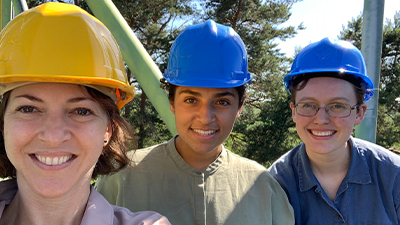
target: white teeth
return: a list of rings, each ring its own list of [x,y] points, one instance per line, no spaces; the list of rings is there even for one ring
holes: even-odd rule
[[[196,129],[192,130],[199,134],[203,136],[211,135],[212,134],[216,132],[216,130],[209,130],[205,131]]]
[[[329,136],[333,134],[334,132],[333,131],[329,131],[321,132],[311,131],[313,135],[318,136]]]
[[[68,156],[60,157],[53,157],[55,158],[42,156],[35,155],[36,158],[41,162],[47,165],[59,165],[64,163],[68,161],[72,158],[72,155]]]

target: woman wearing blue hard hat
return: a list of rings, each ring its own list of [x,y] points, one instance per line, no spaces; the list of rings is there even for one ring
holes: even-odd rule
[[[284,82],[291,95],[292,118],[296,125],[297,132],[303,142],[277,160],[269,170],[285,190],[294,209],[296,224],[400,224],[400,157],[381,147],[372,143],[352,137],[354,126],[360,124],[364,117],[367,107],[365,103],[373,94],[374,85],[367,75],[365,63],[360,51],[349,42],[325,38],[304,48],[296,57],[293,63],[290,74],[284,77]]]
[[[247,55],[245,47],[241,39],[233,29],[209,20],[203,23],[190,26],[179,35],[172,46],[167,70],[165,71],[163,83],[168,91],[171,111],[175,114],[176,126],[179,135],[165,143],[142,150],[138,150],[132,157],[136,167],[129,167],[112,176],[100,179],[97,183],[97,188],[110,202],[127,207],[132,210],[151,209],[163,214],[174,224],[182,225],[195,224],[239,224],[294,224],[293,211],[283,190],[262,165],[234,154],[222,145],[232,130],[235,120],[239,117],[246,95],[245,86],[250,80],[250,75],[247,70]]]

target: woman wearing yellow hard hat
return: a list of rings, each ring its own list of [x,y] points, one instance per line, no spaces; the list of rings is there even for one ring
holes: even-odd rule
[[[11,21],[0,34],[0,93],[2,97],[0,105],[0,126],[2,130],[0,137],[0,178],[8,178],[0,183],[0,224],[170,224],[166,218],[157,213],[149,211],[133,213],[126,209],[110,205],[90,184],[91,179],[99,175],[118,171],[128,164],[126,141],[131,135],[130,125],[120,116],[119,109],[134,97],[134,89],[129,85],[120,51],[110,32],[102,23],[78,7],[70,4],[56,3],[45,3],[21,14]]]

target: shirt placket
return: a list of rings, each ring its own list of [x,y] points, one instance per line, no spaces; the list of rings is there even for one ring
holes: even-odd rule
[[[195,200],[194,198],[195,206],[195,210],[196,214],[195,216],[197,225],[206,225],[206,213],[205,192],[205,188],[204,190],[205,184],[204,173],[201,171],[195,171],[195,176],[194,180],[195,184],[194,186]]]

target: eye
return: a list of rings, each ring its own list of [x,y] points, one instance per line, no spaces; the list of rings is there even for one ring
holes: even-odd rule
[[[192,104],[196,102],[196,99],[192,98],[188,98],[183,101],[186,103]]]
[[[328,109],[332,111],[343,111],[347,109],[348,108],[349,108],[351,107],[346,104],[336,103],[335,103],[333,104],[328,105]]]
[[[217,103],[219,105],[227,106],[231,104],[230,103],[228,100],[218,100]]]
[[[75,108],[75,113],[79,115],[84,116],[92,115],[95,113],[91,110],[86,108],[77,108],[76,110]]]
[[[21,106],[19,107],[18,107],[16,111],[19,111],[23,113],[31,113],[38,110],[34,109],[36,108],[32,106]]]
[[[311,103],[299,103],[298,106],[302,107],[300,108],[311,109],[315,109],[319,107],[315,104]]]
[[[346,107],[346,105],[344,104],[334,104],[333,107],[339,109],[345,109]]]

